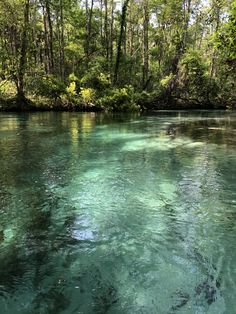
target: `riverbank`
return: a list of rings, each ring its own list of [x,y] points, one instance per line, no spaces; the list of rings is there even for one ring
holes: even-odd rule
[[[44,102],[40,101],[33,101],[29,99],[20,102],[17,98],[10,98],[6,99],[0,98],[0,112],[22,112],[45,111],[70,111],[93,112],[102,111],[106,109],[98,105],[92,104],[94,103],[82,104],[84,103],[79,104],[71,103],[63,103],[59,101],[52,102],[45,100]]]
[[[15,98],[10,98],[6,99],[0,98],[0,112],[22,112],[45,111],[69,111],[88,112],[111,111],[117,112],[120,111],[122,112],[137,111],[169,110],[219,110],[236,109],[236,104],[230,104],[225,102],[213,104],[211,103],[202,103],[189,99],[159,99],[155,98],[145,100],[137,102],[135,106],[131,103],[129,111],[129,104],[126,104],[125,109],[121,103],[120,110],[116,107],[106,107],[102,105],[98,104],[90,103],[64,103],[58,100],[53,102],[47,100],[41,101],[33,101],[29,99],[25,99],[25,101],[20,101]]]

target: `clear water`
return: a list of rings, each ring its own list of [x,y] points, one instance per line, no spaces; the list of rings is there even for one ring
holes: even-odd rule
[[[147,314],[184,313],[225,313],[232,314],[236,312],[236,113],[209,112],[187,113],[175,112],[171,114],[163,112],[156,115],[120,115],[65,113],[0,114],[0,313],[6,314],[117,313],[143,313]]]

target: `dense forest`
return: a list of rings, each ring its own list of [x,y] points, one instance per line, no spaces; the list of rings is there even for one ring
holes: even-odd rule
[[[169,108],[234,108],[236,103],[236,0],[125,0],[121,2],[117,0],[0,0],[0,108],[9,109],[14,104],[15,108],[33,108],[49,109],[51,108],[67,110],[75,109],[82,110],[97,110],[102,109],[118,111]]]

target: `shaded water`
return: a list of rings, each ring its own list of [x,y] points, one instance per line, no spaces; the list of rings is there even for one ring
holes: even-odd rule
[[[236,249],[236,114],[218,112],[180,113],[176,112],[153,115],[120,115],[64,113],[0,114],[0,313],[8,314],[111,313],[161,313],[236,313]]]

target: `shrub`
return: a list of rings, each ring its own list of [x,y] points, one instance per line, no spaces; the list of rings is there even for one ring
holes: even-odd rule
[[[145,110],[152,106],[152,102],[156,94],[145,91],[143,91],[139,93],[135,93],[134,97],[134,101],[136,105],[138,105],[141,109]]]
[[[11,81],[7,80],[4,80],[0,82],[0,95],[13,97],[14,95],[15,97],[16,92],[17,92],[15,83]]]
[[[114,88],[109,91],[108,95],[105,96],[99,99],[99,104],[104,107],[108,110],[117,111],[136,111],[140,109],[139,105],[135,105],[135,97],[134,88],[131,86],[126,86],[122,88]]]
[[[166,88],[167,88],[167,87],[172,79],[173,79],[174,76],[171,72],[170,74],[162,79],[161,79],[160,83],[161,87]]]
[[[72,97],[77,95],[76,88],[76,82],[74,81],[72,81],[66,89],[67,92],[69,96],[73,96]]]
[[[70,82],[74,82],[79,83],[79,78],[73,73],[71,73],[68,78],[69,83]]]
[[[60,96],[66,92],[66,87],[64,83],[55,77],[51,75],[46,75],[48,76],[36,77],[34,78],[27,84],[29,89],[35,93],[35,95],[40,96],[47,97],[47,98],[56,100],[61,97]]]
[[[80,82],[82,87],[91,88],[95,89],[99,92],[103,91],[108,88],[109,88],[111,84],[109,76],[103,73],[96,70],[96,69],[92,69],[94,70],[89,71],[81,80]]]
[[[82,102],[86,104],[93,103],[95,100],[96,95],[96,91],[92,88],[81,88],[80,92],[80,96],[82,100]]]

